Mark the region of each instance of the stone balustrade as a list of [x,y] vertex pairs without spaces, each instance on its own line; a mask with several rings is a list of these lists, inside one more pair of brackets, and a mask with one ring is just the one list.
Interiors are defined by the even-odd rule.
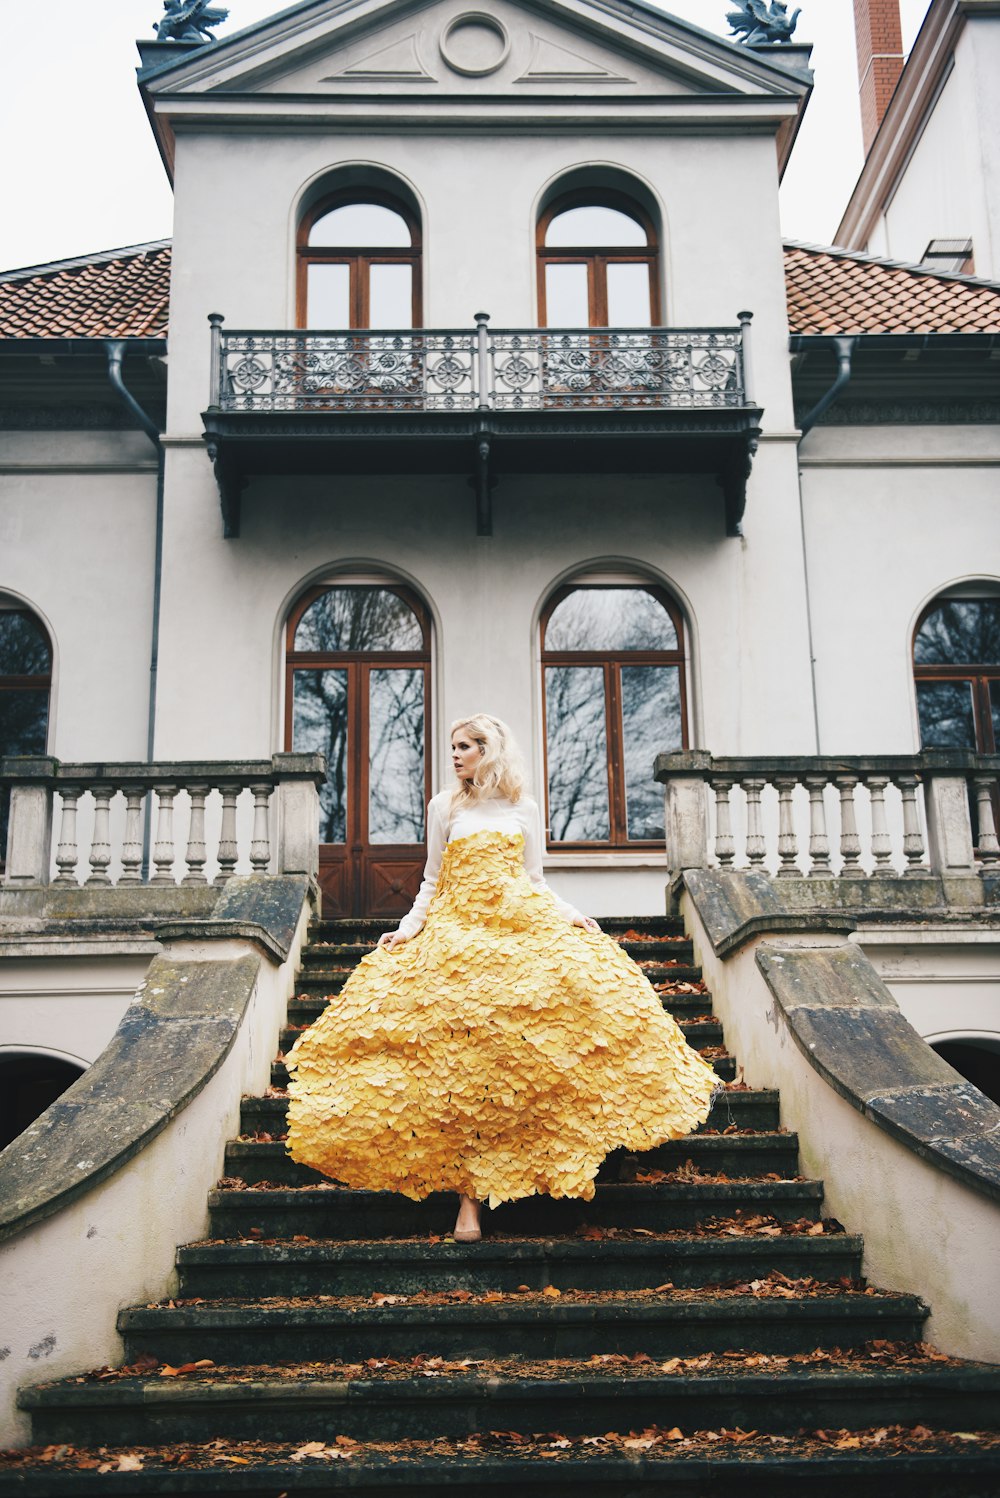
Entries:
[[309,754],[275,754],[270,760],[241,762],[225,761],[69,764],[49,758],[12,758],[0,760],[0,782],[10,793],[9,824],[3,882],[5,886],[47,885],[59,886],[223,885],[236,873],[316,874],[318,866],[319,788],[325,773],[323,756]]
[[671,869],[718,867],[756,870],[784,878],[939,876],[953,879],[1000,871],[996,813],[1000,755],[978,755],[970,752],[929,750],[912,756],[826,757],[716,757],[701,751],[661,754],[656,759],[655,776],[665,787],[667,855]]

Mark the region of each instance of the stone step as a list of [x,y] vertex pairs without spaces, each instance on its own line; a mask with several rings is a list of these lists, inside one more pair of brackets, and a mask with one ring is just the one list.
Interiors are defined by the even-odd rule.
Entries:
[[[719,1056],[707,1056],[719,1078],[724,1081],[734,1081],[736,1077],[736,1067],[735,1058],[729,1053]],[[288,1080],[288,1074],[283,1058],[279,1057],[271,1065],[270,1081],[273,1087],[282,1089],[287,1088]],[[699,1045],[696,1049],[702,1049]]]
[[[704,1127],[720,1130],[730,1126],[760,1130],[776,1130],[779,1126],[779,1098],[777,1090],[760,1089],[756,1090],[729,1090],[715,1098],[711,1111]],[[244,1098],[241,1105],[241,1133],[252,1135],[259,1132],[281,1135],[285,1132],[288,1099],[287,1095]]]
[[[700,1183],[688,1180],[657,1184],[599,1184],[592,1202],[538,1196],[484,1211],[484,1230],[518,1236],[573,1235],[583,1226],[637,1229],[655,1233],[695,1227],[709,1220],[741,1212],[746,1216],[770,1215],[782,1222],[817,1219],[823,1195],[822,1181],[742,1180],[734,1182]],[[297,1235],[338,1239],[398,1238],[450,1233],[455,1221],[456,1199],[452,1193],[435,1193],[418,1203],[391,1192],[356,1191],[332,1185],[318,1187],[220,1188],[209,1193],[209,1238],[251,1237],[289,1239]]]
[[[598,1179],[635,1179],[635,1171],[675,1170],[690,1160],[701,1173],[734,1177],[752,1177],[773,1173],[784,1179],[793,1179],[798,1171],[798,1137],[792,1133],[747,1133],[730,1135],[694,1133],[635,1155],[611,1154],[602,1167]],[[293,1185],[319,1183],[328,1178],[290,1158],[283,1141],[230,1140],[225,1149],[225,1175],[253,1185],[263,1181]]]
[[[704,1046],[718,1046],[723,1044],[724,1039],[721,1023],[715,1019],[701,1020],[682,1020],[678,1021],[686,1039],[697,1048]],[[287,1053],[303,1033],[309,1028],[308,1024],[290,1025],[282,1027],[279,1044],[283,1054]]]
[[[375,948],[377,937],[370,940],[350,941],[337,939],[322,941],[311,939],[303,948],[301,956],[303,973],[307,974],[313,969],[326,969],[352,966]],[[666,965],[691,965],[693,960],[693,943],[685,937],[656,937],[649,935],[640,940],[631,940],[624,936],[615,937],[626,953],[637,961],[661,960]],[[353,937],[357,933],[345,933]]]
[[117,1323],[124,1340],[126,1364],[145,1354],[176,1366],[202,1358],[232,1365],[417,1356],[470,1357],[584,1358],[604,1354],[647,1355],[659,1359],[748,1348],[756,1353],[789,1355],[824,1348],[858,1348],[873,1340],[919,1342],[928,1310],[915,1295],[836,1289],[820,1294],[789,1289],[780,1297],[704,1291],[652,1293],[564,1292],[559,1300],[529,1293],[496,1300],[485,1298],[440,1304],[415,1299],[374,1305],[370,1299],[325,1297],[288,1301],[172,1303],[121,1310]]
[[[355,969],[355,964],[329,962],[303,965],[296,979],[295,989],[298,996],[325,997],[338,993]],[[701,981],[701,967],[687,963],[668,963],[643,958],[639,964],[646,977],[653,984],[668,982],[684,982],[693,983]]]
[[852,1430],[869,1426],[924,1423],[948,1431],[996,1427],[1000,1369],[982,1364],[947,1366],[931,1363],[891,1369],[862,1357],[859,1366],[748,1368],[743,1360],[710,1359],[707,1370],[666,1372],[649,1365],[595,1368],[593,1362],[561,1362],[557,1372],[519,1369],[516,1360],[478,1369],[402,1367],[389,1376],[354,1364],[301,1367],[282,1376],[264,1366],[247,1375],[221,1368],[172,1379],[156,1375],[90,1383],[66,1380],[23,1391],[18,1404],[31,1413],[35,1442],[114,1445],[253,1440],[266,1431],[268,1441],[389,1441],[467,1437],[486,1428],[530,1434],[543,1429],[575,1437],[607,1431],[653,1427],[668,1419],[683,1430],[733,1428],[793,1436],[801,1427]]
[[[297,1443],[254,1442],[223,1452],[216,1443],[171,1445],[168,1451],[138,1447],[142,1470],[102,1472],[101,1466],[114,1466],[116,1452],[107,1448],[41,1447],[15,1455],[16,1467],[0,1471],[0,1498],[15,1494],[25,1498],[158,1498],[168,1494],[199,1498],[238,1494],[243,1498],[280,1498],[362,1492],[370,1498],[408,1498],[445,1491],[460,1498],[618,1498],[718,1498],[736,1491],[743,1498],[844,1498],[845,1486],[854,1498],[996,1498],[1000,1468],[995,1440],[951,1439],[945,1431],[915,1436],[901,1449],[886,1451],[884,1427],[866,1429],[858,1436],[859,1449],[843,1449],[827,1430],[823,1439],[761,1435],[748,1440],[743,1430],[730,1427],[716,1439],[678,1436],[664,1423],[650,1450],[626,1431],[572,1439],[551,1434],[529,1442],[515,1432],[487,1433],[464,1440],[340,1445],[316,1455],[302,1455]],[[80,1457],[91,1463],[91,1470],[80,1470]]]
[[245,1240],[187,1245],[178,1249],[179,1296],[204,1298],[339,1295],[369,1295],[373,1290],[410,1295],[422,1290],[469,1290],[477,1294],[514,1291],[523,1284],[531,1289],[646,1290],[671,1281],[678,1289],[753,1281],[777,1270],[789,1279],[857,1280],[861,1275],[862,1238],[831,1230],[810,1236],[806,1230],[782,1232],[773,1224],[771,1236],[744,1231],[738,1218],[698,1236],[633,1236],[545,1240],[487,1239],[473,1245],[457,1243],[449,1237],[434,1241],[326,1241],[265,1243]]
[[[677,992],[676,988],[684,985],[657,984],[657,990],[665,1010],[679,1022],[712,1013],[712,996],[706,992]],[[324,994],[297,994],[287,1002],[287,1017],[289,1025],[300,1025],[312,1023],[323,1013],[329,1002],[336,1002],[337,996]]]
[[[309,923],[308,938],[310,942],[355,942],[364,943],[376,941],[383,932],[396,930],[398,918],[338,918],[334,919],[314,919]],[[665,915],[635,917],[599,916],[595,917],[604,931],[617,937],[632,929],[646,935],[687,939],[682,917]]]

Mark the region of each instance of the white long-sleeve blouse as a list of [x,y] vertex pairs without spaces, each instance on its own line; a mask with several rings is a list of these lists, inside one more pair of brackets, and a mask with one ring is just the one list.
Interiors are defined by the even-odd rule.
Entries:
[[428,907],[437,886],[445,847],[449,842],[483,831],[497,831],[523,835],[523,866],[535,891],[549,892],[569,922],[579,919],[579,912],[548,888],[542,872],[542,830],[538,806],[532,798],[525,796],[515,803],[503,797],[495,796],[452,810],[453,792],[446,790],[433,797],[428,804],[427,827],[427,856],[422,882],[411,910],[399,923],[398,934],[407,938],[415,936],[423,928]]

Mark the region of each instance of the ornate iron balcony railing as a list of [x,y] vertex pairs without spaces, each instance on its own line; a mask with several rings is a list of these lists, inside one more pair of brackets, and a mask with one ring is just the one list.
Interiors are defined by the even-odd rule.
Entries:
[[476,329],[223,331],[221,316],[213,315],[212,407],[227,412],[442,412],[648,409],[703,410],[743,408],[749,405],[746,369],[750,314],[740,314],[739,328],[535,329],[492,330],[485,314],[478,314]]

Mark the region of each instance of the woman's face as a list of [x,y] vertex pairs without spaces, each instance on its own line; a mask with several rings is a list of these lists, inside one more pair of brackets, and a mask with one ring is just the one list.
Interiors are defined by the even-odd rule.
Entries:
[[462,728],[458,728],[452,735],[452,761],[454,770],[459,780],[467,781],[472,779],[482,755],[482,747]]

